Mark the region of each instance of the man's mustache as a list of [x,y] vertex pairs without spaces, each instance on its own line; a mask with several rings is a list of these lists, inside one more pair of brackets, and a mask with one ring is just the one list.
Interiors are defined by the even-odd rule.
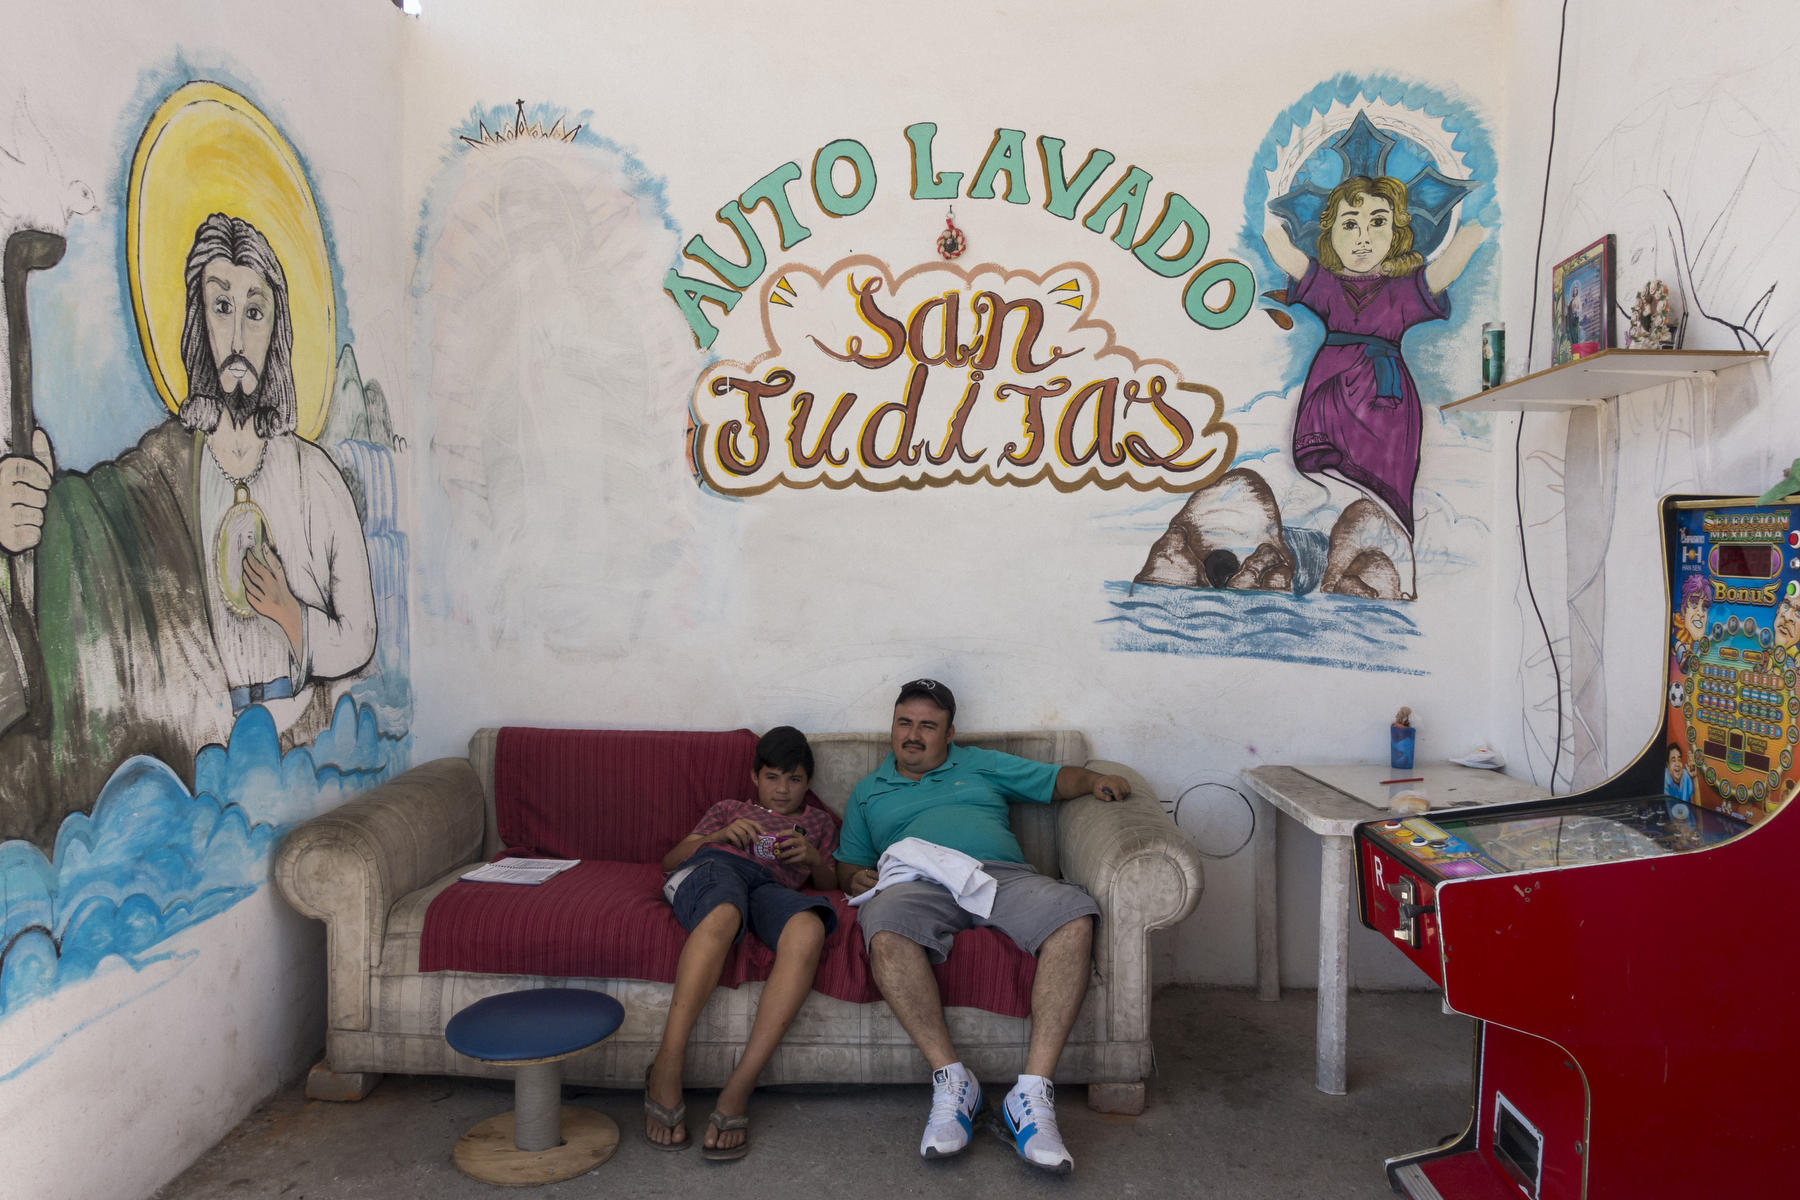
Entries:
[[259,377],[256,366],[242,355],[233,353],[224,362],[218,365],[217,370],[222,382],[229,370],[235,365],[241,366],[244,370],[249,387],[245,390],[254,390],[259,382]]

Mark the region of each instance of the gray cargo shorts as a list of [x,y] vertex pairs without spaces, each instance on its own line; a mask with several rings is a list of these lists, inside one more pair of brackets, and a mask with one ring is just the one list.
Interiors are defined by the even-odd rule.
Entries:
[[947,889],[927,881],[909,881],[887,887],[857,908],[857,919],[866,945],[881,930],[897,933],[926,948],[930,962],[941,963],[947,958],[956,934],[964,929],[989,927],[998,929],[1034,956],[1045,939],[1062,926],[1082,916],[1099,917],[1098,907],[1083,886],[1039,875],[1030,865],[985,859],[980,867],[996,880],[996,895],[990,917],[983,918],[960,907]]

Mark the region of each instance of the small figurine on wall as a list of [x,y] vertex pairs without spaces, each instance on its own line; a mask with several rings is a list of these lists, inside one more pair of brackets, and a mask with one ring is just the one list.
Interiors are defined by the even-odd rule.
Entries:
[[1676,345],[1676,330],[1667,286],[1660,280],[1650,280],[1638,292],[1632,308],[1630,324],[1628,328],[1629,346],[1633,349],[1673,349]]
[[954,223],[954,211],[952,206],[946,218],[946,227],[937,240],[937,251],[943,260],[952,260],[964,253],[967,247],[967,237],[964,231]]

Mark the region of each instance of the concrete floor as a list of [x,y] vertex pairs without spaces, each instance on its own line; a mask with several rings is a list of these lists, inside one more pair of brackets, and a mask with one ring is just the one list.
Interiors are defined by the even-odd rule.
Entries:
[[[1349,1096],[1328,1097],[1314,1088],[1314,993],[1304,990],[1265,1004],[1246,991],[1172,987],[1159,992],[1153,1008],[1158,1064],[1145,1113],[1136,1118],[1099,1115],[1086,1108],[1084,1088],[1070,1085],[1059,1096],[1060,1125],[1077,1166],[1071,1178],[1055,1178],[1029,1168],[998,1137],[979,1128],[970,1149],[954,1159],[925,1162],[916,1149],[929,1101],[928,1085],[773,1089],[759,1092],[751,1105],[753,1151],[738,1163],[707,1164],[695,1150],[672,1155],[642,1143],[639,1093],[566,1088],[565,1102],[602,1111],[618,1121],[623,1135],[616,1155],[586,1176],[533,1191],[547,1199],[596,1196],[977,1197],[1048,1196],[1205,1196],[1244,1200],[1377,1200],[1390,1196],[1381,1162],[1387,1156],[1426,1147],[1465,1126],[1468,1109],[1472,1023],[1441,1012],[1436,993],[1355,993],[1349,999]],[[486,1081],[429,1077],[389,1077],[359,1104],[306,1101],[298,1081],[271,1098],[153,1200],[393,1200],[492,1197],[505,1193],[464,1177],[451,1165],[450,1150],[463,1131],[510,1106],[510,1087]],[[712,1094],[689,1092],[690,1112],[703,1122]],[[990,1106],[1011,1081],[985,1080]]]

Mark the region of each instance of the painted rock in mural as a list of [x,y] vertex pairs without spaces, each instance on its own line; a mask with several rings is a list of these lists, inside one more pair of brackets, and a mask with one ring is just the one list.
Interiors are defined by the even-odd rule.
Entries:
[[1390,600],[1406,598],[1396,560],[1405,554],[1400,534],[1390,517],[1373,501],[1362,497],[1346,507],[1332,529],[1324,576],[1319,591]]
[[1189,498],[1154,545],[1133,582],[1175,586],[1287,591],[1292,589],[1296,563],[1285,541],[1279,507],[1266,481],[1256,471],[1240,468],[1230,471]]

